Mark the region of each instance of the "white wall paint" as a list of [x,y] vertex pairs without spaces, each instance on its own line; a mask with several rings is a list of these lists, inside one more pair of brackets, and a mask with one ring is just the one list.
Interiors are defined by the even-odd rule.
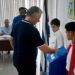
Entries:
[[48,4],[48,10],[49,16],[51,21],[52,18],[58,17],[56,18],[60,19],[61,23],[61,30],[63,30],[65,24],[70,21],[75,21],[75,20],[69,19],[68,17],[68,13],[67,15],[68,11],[68,0],[47,0],[49,1]]
[[[51,18],[49,19],[51,21],[51,19],[56,18],[57,17],[58,19],[60,19],[61,23],[60,29],[62,32],[63,33],[64,37],[66,39],[66,35],[65,35],[65,28],[64,27],[66,23],[71,21],[75,21],[75,20],[72,20],[72,19],[68,18],[68,0],[48,0],[48,13],[49,13],[49,17]],[[52,30],[51,30],[51,34],[52,34]],[[51,28],[50,29],[51,29]]]
[[60,19],[61,23],[61,31],[63,31],[65,24],[70,21],[75,21],[75,20],[73,20],[69,18],[68,17],[68,0],[58,0],[57,3],[57,17]]

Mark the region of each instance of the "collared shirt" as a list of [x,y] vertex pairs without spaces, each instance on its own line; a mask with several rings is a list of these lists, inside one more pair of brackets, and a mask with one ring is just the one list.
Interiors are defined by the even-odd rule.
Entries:
[[12,30],[12,26],[8,26],[10,27],[2,27],[0,31],[2,34],[3,35],[10,35]]
[[63,46],[64,46],[64,38],[60,30],[59,30],[54,33],[55,34],[50,37],[49,46],[53,48],[59,48]]
[[60,47],[64,46],[64,39],[63,35],[60,30],[59,30],[55,32],[56,40],[56,48],[60,48]]
[[22,20],[22,18],[19,14],[18,16],[14,17],[12,25],[14,25],[18,22]]
[[44,43],[40,36],[39,32],[30,22],[26,21],[19,21],[19,22],[15,24],[17,25],[13,25],[13,27],[11,35],[13,37],[14,43],[14,56],[13,54],[14,58],[13,56],[14,60],[14,63],[19,64],[17,63],[22,63],[26,65],[26,64],[33,65],[31,64],[35,65],[36,63],[35,64],[37,53],[37,47],[43,45],[41,44],[45,44]]
[[[60,30],[59,30],[55,32],[54,35],[51,36],[49,40],[49,46],[52,48],[59,48],[64,47],[64,38]],[[59,55],[57,51],[55,54],[51,54],[50,53],[51,59],[55,59],[58,55],[59,58]]]

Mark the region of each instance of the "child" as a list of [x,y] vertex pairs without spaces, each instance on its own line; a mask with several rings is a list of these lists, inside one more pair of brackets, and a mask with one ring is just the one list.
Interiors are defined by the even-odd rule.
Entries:
[[[54,33],[54,35],[50,37],[50,39],[49,46],[53,48],[60,48],[64,46],[64,38],[59,28],[60,28],[60,20],[56,18],[55,18],[51,20],[51,27]],[[55,55],[53,54],[51,54],[51,59],[57,58],[55,57],[57,56],[58,57],[60,56],[56,53]]]
[[60,20],[56,18],[55,18],[51,20],[51,27],[54,33],[55,39],[56,37],[55,44],[55,48],[59,48],[63,46],[64,46],[64,38],[59,28],[60,28]]
[[[65,66],[66,65],[66,49],[64,48],[64,37],[63,37],[63,34],[61,32],[59,28],[60,28],[60,20],[59,19],[55,18],[51,20],[51,28],[52,28],[52,30],[54,33],[53,37],[52,35],[50,36],[49,45],[50,47],[52,47],[52,48],[58,48],[58,51],[56,53],[53,53],[53,54],[47,54],[47,66],[48,68],[47,68],[47,72],[49,72],[49,75],[57,75],[58,74],[58,75],[66,75],[66,69],[65,69],[66,66]],[[51,65],[49,66],[49,65]],[[49,68],[50,67],[50,68]],[[62,68],[61,68],[62,67]]]
[[66,68],[68,72],[68,75],[75,75],[75,22],[70,22],[65,25],[66,33],[68,40],[72,40],[72,44],[70,45],[68,49],[67,62]]

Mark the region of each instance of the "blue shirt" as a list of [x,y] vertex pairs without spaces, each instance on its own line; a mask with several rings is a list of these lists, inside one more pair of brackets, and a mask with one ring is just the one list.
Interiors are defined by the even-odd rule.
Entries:
[[16,64],[21,63],[25,65],[27,64],[30,65],[30,64],[33,65],[31,64],[35,65],[36,63],[37,49],[37,47],[43,44],[44,44],[44,43],[40,36],[39,32],[30,22],[24,21],[19,21],[19,22],[15,24],[15,27],[13,24],[13,27],[11,35],[13,37],[14,43],[14,53],[13,57],[15,65]]
[[10,35],[12,30],[12,26],[8,26],[10,27],[2,27],[0,31],[2,34],[3,35]]
[[22,20],[22,18],[19,14],[18,16],[14,17],[13,21],[13,25],[16,25],[14,24]]

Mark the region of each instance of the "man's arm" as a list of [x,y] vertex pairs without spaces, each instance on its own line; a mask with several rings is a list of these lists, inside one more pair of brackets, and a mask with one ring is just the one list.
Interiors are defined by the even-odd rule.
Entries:
[[53,49],[49,47],[45,44],[44,44],[40,46],[39,45],[39,49],[45,53],[54,53],[58,51],[58,49],[57,48]]

